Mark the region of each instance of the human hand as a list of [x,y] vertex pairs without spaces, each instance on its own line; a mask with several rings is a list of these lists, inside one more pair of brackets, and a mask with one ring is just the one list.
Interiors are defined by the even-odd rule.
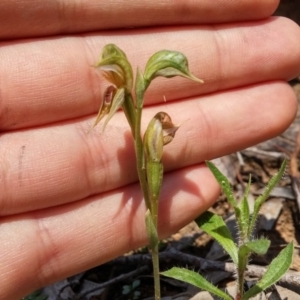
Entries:
[[151,54],[162,49],[181,51],[188,57],[192,73],[205,81],[202,86],[179,77],[169,80],[157,79],[147,93],[143,118],[145,126],[156,112],[163,110],[169,113],[176,124],[185,121],[171,144],[165,147],[164,163],[166,171],[161,198],[159,224],[161,238],[167,236],[189,222],[213,204],[219,193],[219,187],[202,161],[234,152],[275,136],[285,130],[295,117],[297,103],[291,88],[285,82],[300,73],[300,32],[298,26],[283,18],[266,19],[275,9],[278,1],[236,0],[163,2],[130,0],[115,4],[109,1],[17,1],[3,0],[0,4],[0,79],[0,126],[2,132],[0,142],[0,210],[2,218],[0,234],[1,240],[1,282],[0,299],[18,299],[40,287],[103,263],[134,248],[148,243],[144,222],[145,208],[137,181],[134,152],[128,126],[122,112],[116,114],[103,133],[100,127],[87,134],[98,110],[106,83],[97,70],[91,67],[97,60],[104,45],[112,42],[125,51],[133,65],[143,67]]

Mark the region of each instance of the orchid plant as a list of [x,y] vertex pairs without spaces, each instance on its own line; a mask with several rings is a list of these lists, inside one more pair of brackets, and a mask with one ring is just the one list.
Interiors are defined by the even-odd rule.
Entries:
[[[204,83],[190,73],[187,59],[181,52],[165,50],[157,52],[150,57],[143,73],[138,67],[134,81],[133,70],[124,52],[114,44],[109,44],[104,47],[99,60],[95,66],[101,70],[105,79],[110,83],[104,93],[101,107],[92,127],[93,129],[104,117],[103,130],[116,112],[122,107],[129,124],[133,139],[136,157],[138,177],[146,206],[145,221],[152,257],[155,292],[155,300],[160,300],[160,281],[158,245],[159,241],[158,232],[158,204],[163,178],[163,166],[162,161],[163,147],[172,141],[179,126],[174,125],[170,116],[165,112],[158,112],[150,121],[143,137],[141,133],[141,123],[145,94],[152,81],[159,76],[170,78],[176,76],[181,76],[199,83]],[[260,255],[265,254],[270,245],[270,241],[266,239],[255,239],[254,231],[260,208],[284,173],[286,162],[282,164],[280,171],[270,181],[263,195],[257,199],[252,212],[248,204],[247,198],[249,193],[251,180],[249,180],[244,196],[238,204],[227,179],[210,161],[207,165],[213,173],[234,209],[236,217],[239,235],[238,245],[234,241],[229,230],[221,217],[215,215],[210,212],[205,212],[196,221],[200,227],[218,241],[236,265],[237,273],[237,291],[235,300],[247,300],[273,284],[287,271],[291,263],[293,248],[293,243],[289,244],[270,265],[265,275],[251,288],[245,293],[244,289],[245,273],[251,254],[255,253]],[[188,282],[208,291],[226,300],[232,299],[229,295],[211,284],[200,274],[186,269],[174,268],[161,274]]]
[[145,216],[145,221],[152,257],[154,277],[155,295],[155,300],[160,300],[160,286],[158,245],[159,241],[157,229],[158,223],[158,203],[163,177],[163,165],[161,161],[163,152],[163,147],[172,141],[179,126],[174,125],[170,116],[165,112],[158,112],[149,123],[144,136],[141,135],[141,121],[145,92],[153,80],[160,76],[168,78],[176,76],[180,76],[202,83],[203,81],[197,78],[190,73],[187,59],[182,53],[174,51],[164,50],[157,52],[150,57],[143,72],[138,68],[134,79],[132,67],[123,51],[114,44],[109,44],[104,47],[99,60],[95,66],[101,70],[105,79],[110,83],[104,94],[102,104],[93,126],[94,128],[104,117],[103,130],[109,121],[118,110],[122,108],[125,114],[129,124],[133,138],[137,164],[137,172],[141,188],[147,209]]

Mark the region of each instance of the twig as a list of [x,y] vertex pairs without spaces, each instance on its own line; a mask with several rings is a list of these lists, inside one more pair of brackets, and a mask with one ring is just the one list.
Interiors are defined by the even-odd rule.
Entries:
[[[123,274],[105,282],[104,283],[97,286],[97,287],[83,293],[79,294],[75,296],[74,300],[78,300],[82,299],[87,295],[98,290],[100,290],[110,285],[112,285],[122,281],[124,281],[129,278],[136,276],[150,269],[149,268],[148,266],[143,266],[131,272],[124,274]],[[151,263],[151,258],[149,255],[149,257]]]
[[[181,252],[172,247],[165,251],[159,254],[160,262],[169,262],[170,260],[174,260],[178,263],[179,262],[183,265],[187,265],[199,270],[204,271],[225,271],[234,274],[236,273],[236,267],[233,263],[229,262],[215,261],[206,259],[196,256]],[[134,264],[132,265],[141,264],[151,264],[151,258],[150,254],[134,254],[136,255],[126,256],[120,257],[108,263],[109,264]],[[280,282],[283,283],[291,284],[296,286],[300,286],[300,272],[296,272],[288,271],[280,280]],[[254,265],[249,265],[246,271],[246,275],[249,277],[261,278],[268,268],[260,266]]]
[[295,147],[293,152],[290,156],[290,175],[292,183],[292,188],[296,198],[298,208],[298,212],[300,212],[300,198],[299,181],[299,177],[298,164],[297,160],[300,150],[300,130],[299,130],[297,135]]

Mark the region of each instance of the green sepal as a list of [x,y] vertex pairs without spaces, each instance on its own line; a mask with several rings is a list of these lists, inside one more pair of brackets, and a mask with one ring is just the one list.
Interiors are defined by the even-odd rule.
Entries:
[[162,275],[188,283],[217,296],[225,300],[232,300],[232,298],[227,294],[208,281],[201,275],[200,274],[190,270],[176,267],[171,268],[171,269],[161,273]]
[[179,52],[175,51],[166,50],[162,50],[158,52],[151,56],[146,65],[144,74],[145,82],[145,87],[147,88],[153,79],[159,76],[168,78],[176,76],[180,76],[202,83],[204,82],[200,79],[196,78],[195,76],[190,73],[186,56]]
[[118,47],[114,44],[108,44],[106,45],[105,45],[102,51],[101,55],[101,59],[105,59],[109,57],[120,57],[127,58],[125,52],[123,51]]
[[126,54],[119,48],[113,44],[109,44],[104,47],[99,60],[94,67],[100,67],[105,73],[105,78],[111,82],[119,88],[124,87],[126,88],[126,92],[131,92],[133,85],[133,73],[131,65],[127,59]]
[[211,236],[221,245],[231,258],[236,265],[238,262],[238,249],[227,226],[221,217],[209,211],[207,211],[201,215],[195,220],[198,226],[204,231]]
[[153,221],[153,218],[149,209],[147,209],[145,216],[145,221],[148,237],[150,245],[150,249],[155,249],[159,241],[158,236],[157,230],[155,225]]

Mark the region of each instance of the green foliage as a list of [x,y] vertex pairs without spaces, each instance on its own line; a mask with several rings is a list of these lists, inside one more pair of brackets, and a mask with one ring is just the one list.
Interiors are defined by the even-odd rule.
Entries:
[[228,300],[232,300],[231,297],[206,280],[204,277],[197,273],[189,270],[175,267],[173,267],[173,268],[167,271],[160,273],[163,275],[169,277],[186,282],[199,288],[207,291],[223,299]]
[[21,299],[24,300],[47,300],[48,296],[42,294],[41,290],[38,290],[34,292],[27,296]]
[[216,215],[211,212],[207,211],[195,220],[197,224],[200,228],[219,242],[219,243],[230,256],[234,263],[238,263],[238,249],[234,242],[231,234],[228,228],[223,220],[220,216]]
[[146,65],[144,77],[146,89],[151,81],[155,78],[159,76],[170,78],[176,76],[181,76],[198,82],[203,84],[203,81],[197,78],[190,73],[188,65],[188,60],[183,54],[179,52],[166,50],[163,50],[158,52],[151,56]]
[[124,285],[123,288],[122,294],[124,295],[128,295],[126,296],[131,297],[127,299],[129,300],[138,300],[140,298],[141,294],[141,292],[137,290],[136,290],[140,285],[140,280],[134,280],[131,285]]
[[[138,174],[141,187],[147,208],[145,220],[153,262],[155,286],[155,299],[160,300],[158,253],[159,236],[157,231],[158,211],[158,201],[163,179],[163,166],[161,162],[164,146],[172,141],[179,127],[173,124],[169,115],[164,112],[158,112],[150,122],[143,139],[141,135],[141,119],[145,93],[152,80],[160,76],[167,78],[181,76],[202,83],[203,81],[192,75],[189,70],[187,58],[181,53],[176,51],[162,50],[152,55],[146,65],[144,73],[138,67],[136,76],[135,83],[132,68],[124,52],[114,44],[109,44],[104,47],[99,60],[95,66],[101,69],[104,76],[111,84],[104,93],[103,101],[93,127],[106,117],[103,127],[104,128],[119,108],[123,109],[131,129],[135,147]],[[288,269],[291,263],[293,248],[293,244],[289,244],[272,262],[264,276],[248,291],[244,293],[243,288],[245,271],[251,254],[264,255],[268,249],[271,242],[266,239],[253,240],[253,232],[258,216],[260,208],[282,176],[286,167],[286,161],[284,161],[278,173],[272,177],[266,188],[265,192],[256,200],[252,214],[247,200],[251,183],[250,177],[244,196],[239,204],[235,198],[228,180],[211,162],[206,162],[234,209],[237,222],[240,243],[236,245],[227,227],[222,218],[208,211],[195,220],[201,228],[218,241],[237,266],[238,284],[237,299],[248,299],[276,282]],[[210,292],[224,299],[231,299],[228,295],[211,284],[199,274],[188,270],[174,268],[162,274],[167,276],[186,281]],[[123,294],[130,294],[132,299],[137,299],[140,295],[132,292],[140,284],[134,281],[131,286],[123,286]],[[43,295],[33,294],[26,300],[44,300]],[[135,96],[131,94],[134,85]]]
[[149,243],[152,249],[154,249],[157,245],[159,241],[157,230],[157,229],[153,221],[153,218],[149,209],[146,211],[145,218],[146,228],[149,240]]
[[288,161],[284,160],[278,173],[273,176],[270,180],[264,192],[261,196],[256,199],[254,206],[253,215],[251,216],[250,225],[248,229],[248,235],[252,234],[252,232],[254,229],[256,221],[257,221],[258,215],[262,205],[266,200],[269,196],[272,190],[280,180],[282,177],[284,173],[286,168],[287,162]]
[[231,205],[235,208],[237,207],[237,202],[233,194],[233,192],[229,182],[225,175],[222,174],[216,166],[212,163],[208,161],[206,161],[206,163],[209,168],[214,175],[216,179],[220,185],[223,191]]
[[242,300],[246,300],[251,298],[258,294],[262,291],[266,289],[278,281],[288,270],[292,262],[293,250],[293,243],[289,243],[270,264],[266,272],[260,280],[251,288],[244,294]]
[[[234,241],[227,227],[222,218],[210,212],[206,212],[195,220],[200,228],[214,238],[224,249],[229,255],[237,268],[237,283],[238,287],[237,292],[236,299],[248,300],[258,294],[277,282],[288,270],[292,261],[293,249],[293,243],[288,244],[272,262],[268,267],[266,272],[260,280],[251,288],[245,294],[244,289],[245,272],[249,262],[249,258],[252,254],[263,255],[266,253],[270,245],[269,239],[253,239],[253,232],[261,206],[265,202],[271,191],[282,177],[286,167],[286,160],[284,160],[278,173],[271,178],[264,193],[255,202],[253,213],[251,215],[247,198],[250,190],[251,178],[250,178],[246,188],[245,194],[239,204],[234,196],[230,185],[226,177],[211,162],[207,162],[207,165],[214,175],[234,209],[238,226],[239,244],[235,245]],[[175,268],[163,273],[163,275],[184,281],[208,291],[213,294],[217,295],[223,299],[232,299],[227,295],[220,295],[216,293],[223,292],[215,288],[213,290],[210,284],[202,276],[197,273],[192,271]]]

